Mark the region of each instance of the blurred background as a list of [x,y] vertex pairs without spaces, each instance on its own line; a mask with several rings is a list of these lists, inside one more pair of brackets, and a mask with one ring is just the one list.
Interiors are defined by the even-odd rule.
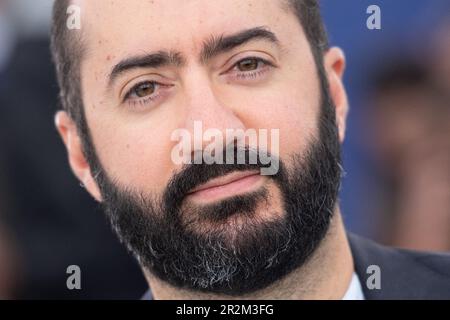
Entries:
[[[347,69],[345,80],[350,102],[350,110],[347,135],[343,150],[345,175],[340,196],[342,210],[347,229],[387,245],[424,250],[450,251],[450,4],[448,0],[371,0],[321,0],[324,17],[332,45],[343,47],[347,57]],[[97,205],[79,184],[69,169],[64,147],[54,127],[53,116],[57,106],[57,87],[50,58],[48,34],[52,0],[0,0],[0,299],[138,299],[146,289],[146,283],[135,261],[118,242]],[[66,268],[74,264],[80,266],[82,273],[82,290],[68,290]],[[366,25],[369,14],[365,10],[374,3],[381,8],[381,30],[369,30]]]

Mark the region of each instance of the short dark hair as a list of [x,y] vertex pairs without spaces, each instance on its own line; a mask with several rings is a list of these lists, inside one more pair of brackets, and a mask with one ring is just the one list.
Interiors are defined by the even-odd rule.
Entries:
[[[71,3],[71,0],[55,0],[53,10],[53,16],[51,32],[51,49],[54,63],[56,68],[57,78],[60,90],[60,103],[63,109],[67,111],[76,124],[82,138],[88,138],[88,129],[84,114],[81,86],[80,73],[80,65],[84,52],[83,39],[81,30],[70,30],[66,27],[67,15],[67,9]],[[315,60],[320,73],[323,74],[323,52],[328,49],[328,40],[323,21],[320,12],[318,0],[282,0],[288,10],[293,10],[295,14],[298,18],[308,40]]]

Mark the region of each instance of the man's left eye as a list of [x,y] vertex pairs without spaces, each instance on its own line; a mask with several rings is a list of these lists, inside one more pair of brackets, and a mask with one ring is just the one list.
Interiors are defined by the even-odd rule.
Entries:
[[259,77],[263,75],[270,70],[270,67],[276,67],[273,63],[264,59],[256,57],[247,57],[235,63],[229,72],[232,73],[229,75],[233,76],[239,80],[255,80]]
[[239,61],[236,66],[237,67],[239,71],[245,72],[257,70],[260,66],[260,64],[264,63],[261,59],[255,58],[246,58],[246,59]]

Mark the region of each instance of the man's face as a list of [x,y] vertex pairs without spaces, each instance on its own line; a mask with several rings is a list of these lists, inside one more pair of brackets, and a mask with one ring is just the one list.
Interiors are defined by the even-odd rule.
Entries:
[[[94,181],[86,184],[91,194],[103,203],[117,231],[145,268],[174,285],[195,289],[232,294],[245,293],[268,285],[304,262],[325,235],[334,206],[339,182],[339,140],[342,136],[345,110],[337,111],[340,127],[336,128],[333,107],[320,84],[316,65],[306,37],[296,16],[282,5],[282,1],[246,0],[143,1],[131,0],[126,2],[96,1],[81,1],[83,38],[86,52],[81,64],[81,85],[86,119],[96,156],[95,173],[83,168],[80,160],[71,155],[71,166],[80,179]],[[252,129],[280,130],[275,153],[270,140],[268,148],[272,156],[280,160],[280,169],[273,177],[256,174],[263,165],[212,164],[182,165],[173,161],[173,151],[178,143],[171,138],[174,131],[181,128],[189,131],[194,139],[194,124],[200,120],[203,130],[217,129],[225,134],[225,130]],[[330,99],[338,98],[340,107],[346,108],[340,81],[342,61],[330,62],[330,72],[338,72],[332,78]],[[203,141],[200,145],[193,143],[190,152],[195,153],[212,141]],[[212,180],[215,187],[202,190]]]
[[[83,29],[87,54],[81,66],[83,97],[87,121],[99,159],[107,172],[124,186],[161,194],[175,170],[181,169],[171,160],[171,153],[177,142],[170,140],[172,132],[180,127],[193,131],[194,121],[202,121],[204,131],[209,128],[226,129],[280,129],[280,153],[286,159],[295,152],[305,152],[310,139],[318,135],[317,124],[320,107],[320,90],[314,59],[298,20],[291,12],[284,11],[279,1],[225,1],[129,1],[123,2],[85,1],[82,7]],[[236,34],[257,27],[264,27],[274,33],[279,41],[279,46],[266,39],[256,39],[200,62],[203,45],[209,40]],[[181,67],[170,65],[158,68],[137,68],[121,73],[109,87],[109,76],[114,66],[123,60],[160,51],[180,53],[186,62]],[[236,63],[249,58],[257,58],[268,62],[276,67],[258,62],[257,67],[243,65],[250,70],[242,73]],[[131,89],[140,83],[144,84],[126,97]],[[150,81],[160,83],[155,87],[146,88]]]

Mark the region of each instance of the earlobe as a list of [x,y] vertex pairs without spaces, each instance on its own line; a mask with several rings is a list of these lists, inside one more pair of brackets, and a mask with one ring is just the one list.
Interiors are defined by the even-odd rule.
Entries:
[[65,145],[68,155],[69,164],[73,172],[81,183],[96,200],[100,202],[102,201],[101,195],[97,184],[92,175],[90,167],[83,153],[81,140],[78,133],[76,125],[70,116],[64,111],[58,111],[55,116],[55,125]]
[[339,139],[341,143],[344,141],[346,128],[346,122],[349,106],[347,96],[343,82],[343,77],[346,65],[343,51],[337,47],[333,47],[328,50],[324,56],[324,63],[328,79],[331,98],[333,100],[336,110],[336,121],[339,131]]

